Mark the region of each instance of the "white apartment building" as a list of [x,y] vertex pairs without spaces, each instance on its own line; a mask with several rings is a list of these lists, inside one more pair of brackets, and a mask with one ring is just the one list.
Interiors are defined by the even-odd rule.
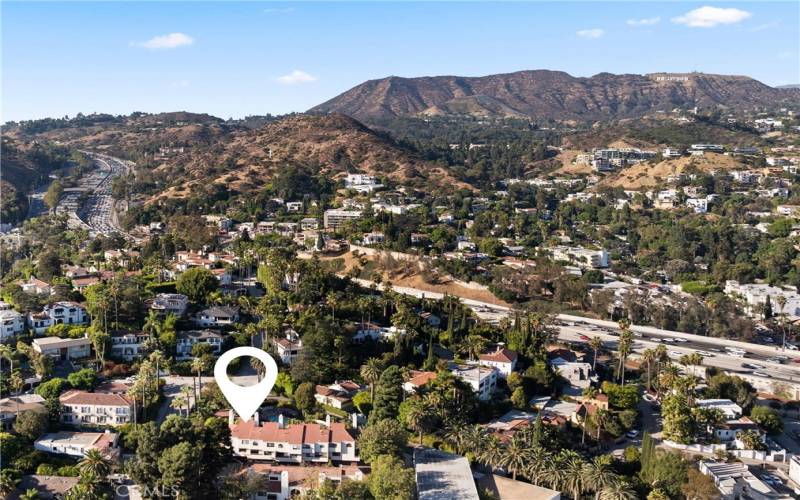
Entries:
[[381,232],[371,232],[369,233],[365,233],[362,238],[362,245],[370,245],[381,244],[384,242],[385,238],[384,234]]
[[746,313],[751,317],[757,317],[762,313],[761,310],[769,296],[772,310],[775,315],[780,314],[777,298],[781,295],[786,301],[782,313],[786,315],[788,319],[793,320],[800,317],[800,295],[794,287],[787,286],[781,287],[773,286],[766,284],[741,284],[737,281],[733,280],[728,280],[725,285],[724,292],[729,295],[734,295],[739,296],[746,302]]
[[68,338],[64,339],[57,337],[45,337],[43,338],[37,338],[33,339],[32,344],[33,349],[43,355],[52,357],[57,360],[68,360],[86,358],[91,355],[91,340],[85,337],[76,339]]
[[63,431],[45,434],[35,441],[34,448],[45,453],[60,454],[82,459],[88,451],[93,449],[98,451],[108,458],[113,459],[119,456],[118,442],[119,434],[110,432],[82,432]]
[[361,218],[362,212],[358,210],[329,209],[324,212],[323,223],[325,228],[333,229],[337,229],[349,221],[355,220]]
[[686,201],[686,206],[692,209],[696,213],[700,214],[707,213],[708,209],[708,200],[705,198],[688,198]]
[[571,262],[580,267],[604,268],[609,266],[609,256],[606,250],[602,249],[597,250],[593,250],[582,247],[575,247],[559,245],[549,248],[552,254],[554,260],[562,260]]
[[398,329],[396,326],[384,327],[371,323],[361,323],[357,328],[356,332],[352,338],[353,342],[361,343],[369,339],[376,341],[393,341],[397,335],[404,335],[407,331],[404,329]]
[[514,352],[502,346],[498,346],[496,350],[489,353],[483,354],[478,358],[481,365],[492,367],[497,369],[499,377],[505,378],[513,372],[516,366],[517,360],[517,354]]
[[273,344],[276,353],[284,365],[290,365],[297,359],[303,347],[303,343],[296,331],[290,329],[285,332],[285,336],[282,338],[273,339]]
[[[359,459],[356,452],[356,440],[343,423],[332,423],[328,426],[306,423],[285,425],[282,421],[260,423],[256,417],[246,422],[231,423],[231,443],[234,455],[252,460],[273,461],[283,463],[309,464],[314,463],[357,463]],[[228,422],[233,420],[232,413]]]
[[355,465],[326,467],[320,466],[302,466],[292,465],[284,466],[258,463],[260,464],[251,464],[245,472],[247,477],[262,476],[261,482],[262,488],[251,494],[248,500],[287,500],[300,497],[316,484],[321,484],[328,481],[338,484],[344,480],[355,481],[363,481],[366,476],[366,470]]
[[368,193],[383,187],[374,176],[365,174],[348,174],[345,180],[345,188],[353,189],[361,193]]
[[482,401],[487,401],[491,399],[497,385],[498,372],[495,368],[491,367],[472,365],[457,365],[453,364],[449,369],[452,374],[470,385],[477,396]]
[[223,341],[222,334],[209,330],[193,330],[187,331],[179,332],[177,336],[176,355],[176,359],[183,360],[191,359],[193,357],[192,352],[194,345],[201,343],[205,343],[212,347],[212,354],[220,354]]
[[182,316],[185,312],[188,306],[188,297],[182,294],[160,293],[154,298],[150,308],[164,314],[173,314],[177,316]]
[[132,361],[141,355],[145,349],[145,344],[150,335],[143,332],[123,331],[116,331],[110,333],[111,339],[111,348],[112,356],[128,361]]
[[23,332],[25,328],[25,317],[19,312],[9,309],[2,309],[0,312],[0,342],[4,342],[9,339]]
[[92,393],[78,390],[72,390],[60,395],[62,410],[61,421],[66,424],[77,425],[99,425],[116,426],[128,423],[133,421],[133,401],[126,395],[120,394],[96,392]]

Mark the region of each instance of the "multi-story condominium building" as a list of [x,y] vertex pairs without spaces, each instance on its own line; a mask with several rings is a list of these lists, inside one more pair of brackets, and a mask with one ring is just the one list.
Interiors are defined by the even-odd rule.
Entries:
[[345,180],[345,185],[346,187],[362,193],[367,193],[383,187],[374,176],[365,174],[348,174]]
[[25,328],[25,317],[20,313],[11,309],[0,309],[0,342],[3,342],[23,332]]
[[574,247],[559,245],[549,248],[552,254],[554,260],[562,260],[569,261],[581,267],[604,268],[609,266],[609,256],[605,249],[593,250],[580,247]]
[[[247,459],[300,464],[323,463],[357,463],[359,459],[357,454],[355,438],[343,423],[332,423],[328,426],[324,425],[304,423],[284,425],[281,418],[278,422],[267,422],[260,424],[257,418],[246,422],[231,423],[231,442],[234,455]],[[233,420],[232,413],[228,422]]]
[[177,316],[182,316],[185,312],[188,306],[188,297],[182,294],[160,293],[154,298],[150,308],[164,314],[174,314]]
[[690,148],[690,152],[694,151],[697,152],[705,152],[724,153],[725,149],[723,145],[715,144],[706,144],[703,143],[699,144],[692,144]]
[[325,228],[336,229],[340,227],[349,221],[361,218],[362,214],[360,210],[329,209],[324,212],[323,220]]
[[133,421],[134,402],[126,395],[114,393],[91,392],[72,390],[60,395],[62,410],[61,421],[66,424],[79,425],[96,425],[119,426]]
[[213,327],[230,326],[239,321],[239,310],[237,307],[225,306],[213,306],[202,311],[198,314],[195,320],[195,323],[204,328]]
[[452,374],[470,385],[477,396],[482,401],[486,401],[490,400],[497,386],[498,371],[492,367],[472,365],[460,365],[454,364],[448,369]]
[[249,466],[245,473],[248,478],[262,477],[258,484],[262,485],[260,489],[250,495],[249,500],[287,500],[300,497],[315,485],[328,481],[338,484],[344,480],[353,481],[361,481],[365,479],[368,469],[354,465],[324,466],[317,466],[277,465],[256,463]]
[[111,333],[111,350],[114,357],[130,361],[136,359],[144,351],[146,342],[149,338],[149,334],[143,332],[125,331],[115,331]]
[[209,330],[194,330],[179,332],[177,336],[176,358],[182,360],[191,359],[193,346],[200,343],[205,343],[211,346],[213,354],[220,354],[223,341],[223,336],[216,332]]
[[273,344],[276,353],[284,365],[291,365],[298,357],[303,347],[303,343],[296,331],[290,329],[285,334],[284,338],[273,339]]
[[88,451],[93,449],[98,451],[108,458],[113,460],[119,457],[118,439],[120,434],[109,432],[82,432],[63,431],[45,434],[35,441],[34,448],[42,452],[66,455],[82,459]]
[[481,365],[493,367],[493,368],[497,369],[499,377],[505,378],[513,372],[516,366],[517,360],[517,353],[502,346],[498,346],[494,352],[483,354],[478,358]]
[[69,360],[85,358],[91,356],[91,340],[85,337],[73,339],[70,338],[64,339],[57,337],[45,337],[43,338],[35,338],[32,343],[32,346],[35,351],[58,360]]

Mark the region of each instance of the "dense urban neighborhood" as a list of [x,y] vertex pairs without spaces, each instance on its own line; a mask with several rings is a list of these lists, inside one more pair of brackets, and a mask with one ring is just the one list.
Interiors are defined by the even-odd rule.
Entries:
[[[0,132],[0,499],[171,500],[764,500],[800,498],[800,85],[771,86],[749,77],[692,72],[606,73],[577,77],[561,71],[528,70],[483,76],[390,77],[368,80],[303,112],[224,118],[189,111],[104,113],[5,121]],[[146,54],[165,75],[189,63],[195,38],[177,32],[127,44],[129,60]],[[749,22],[749,11],[705,6],[663,21],[673,30],[697,31]],[[316,76],[297,70],[271,82],[286,90],[318,81]],[[183,80],[168,85],[174,94],[153,104],[156,109],[202,89]],[[230,396],[275,381],[259,406]],[[579,30],[573,37],[589,46],[614,37],[600,28]],[[661,17],[621,20],[627,32],[655,30]],[[295,7],[259,9],[277,25],[288,24]],[[740,26],[755,39],[785,28],[776,23]],[[130,18],[155,20],[165,7],[156,3]],[[256,80],[231,66],[221,71],[234,80]],[[796,69],[796,52],[772,59]],[[265,42],[265,59],[281,46]],[[333,12],[324,24],[342,30]],[[180,47],[187,60],[168,59]],[[465,49],[474,68],[481,59]]]

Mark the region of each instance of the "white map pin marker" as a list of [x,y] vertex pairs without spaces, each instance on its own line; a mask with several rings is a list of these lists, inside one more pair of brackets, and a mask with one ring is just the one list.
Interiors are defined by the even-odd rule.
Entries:
[[[232,407],[244,422],[248,422],[269,394],[276,381],[278,370],[276,363],[268,353],[258,348],[252,347],[238,347],[225,352],[217,361],[214,368],[214,377],[221,391]],[[227,376],[227,366],[232,360],[243,356],[250,356],[258,359],[265,365],[265,374],[263,379],[256,385],[244,387],[233,383]]]

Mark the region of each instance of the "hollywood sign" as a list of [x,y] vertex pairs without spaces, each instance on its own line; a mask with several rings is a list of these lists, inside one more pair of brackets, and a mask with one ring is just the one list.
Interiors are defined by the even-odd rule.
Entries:
[[664,75],[654,76],[655,81],[681,82],[689,81],[689,76]]

